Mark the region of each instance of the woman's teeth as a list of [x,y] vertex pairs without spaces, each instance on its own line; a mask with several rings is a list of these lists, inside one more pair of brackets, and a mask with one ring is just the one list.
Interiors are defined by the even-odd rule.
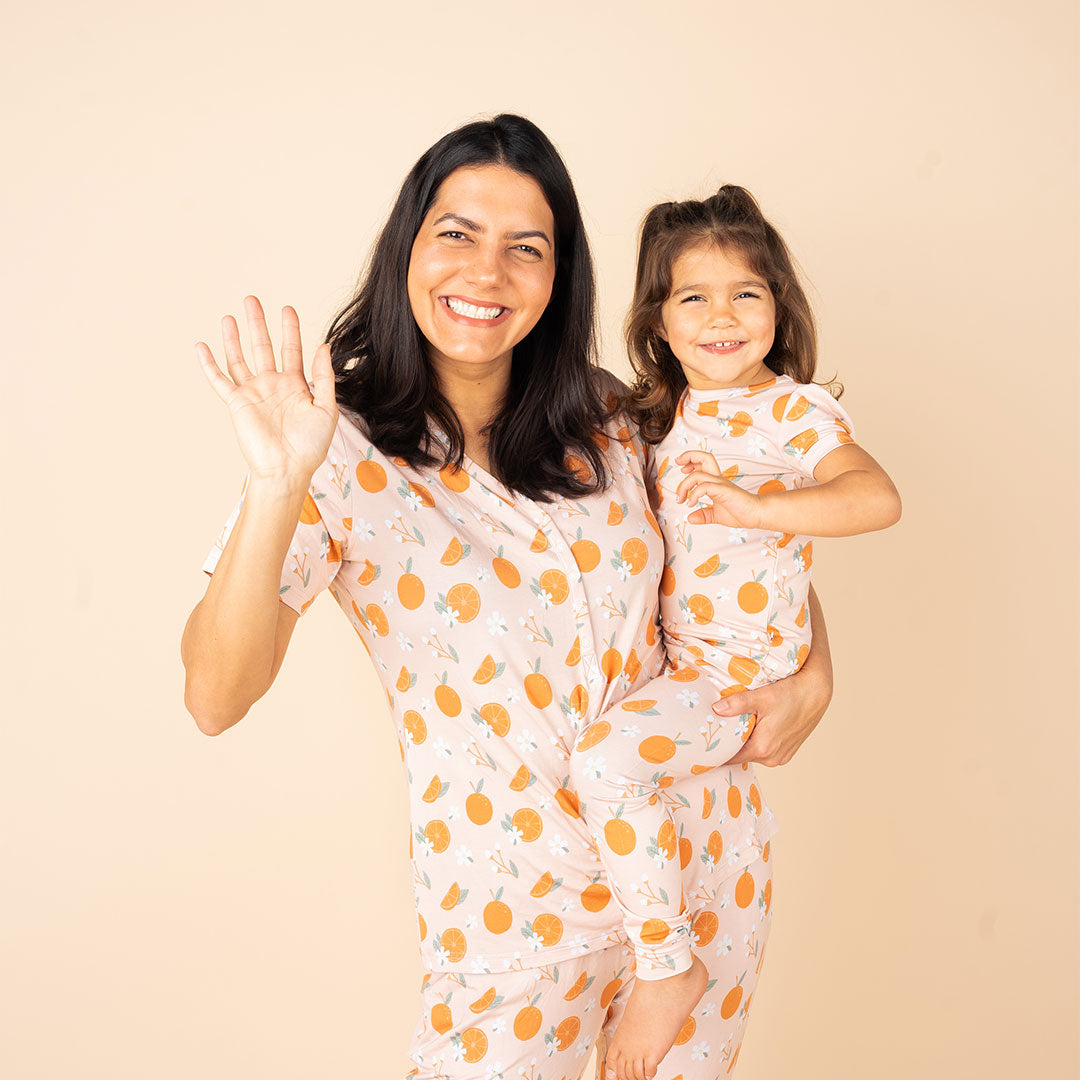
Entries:
[[457,314],[476,319],[495,319],[506,310],[502,307],[478,307],[453,298],[447,298],[446,302],[448,307]]

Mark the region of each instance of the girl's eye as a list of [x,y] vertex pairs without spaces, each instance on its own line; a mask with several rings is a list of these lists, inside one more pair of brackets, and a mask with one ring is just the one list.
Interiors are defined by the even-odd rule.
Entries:
[[699,294],[695,294],[690,296],[685,297],[681,302],[682,303],[689,302],[695,300],[704,300],[705,298]]
[[744,297],[756,298],[760,298],[760,293],[745,291],[737,294],[736,299]]

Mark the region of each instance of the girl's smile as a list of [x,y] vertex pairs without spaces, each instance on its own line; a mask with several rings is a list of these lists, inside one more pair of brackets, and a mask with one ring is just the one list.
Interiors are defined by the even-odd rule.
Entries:
[[662,307],[660,332],[681,364],[690,388],[707,390],[741,386],[767,380],[771,375],[764,362],[774,343],[777,314],[772,293],[766,282],[750,268],[739,253],[708,243],[685,250],[672,264],[672,291]]

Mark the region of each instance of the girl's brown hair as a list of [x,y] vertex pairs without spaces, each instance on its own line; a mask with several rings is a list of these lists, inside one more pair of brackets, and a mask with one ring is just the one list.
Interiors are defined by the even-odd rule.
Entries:
[[709,199],[657,204],[646,215],[641,230],[633,299],[626,325],[626,343],[636,378],[624,406],[647,442],[658,443],[672,427],[679,398],[688,383],[679,362],[660,333],[661,309],[671,293],[673,264],[689,248],[709,243],[738,252],[770,288],[776,308],[777,322],[774,343],[764,362],[771,370],[805,384],[813,381],[817,358],[816,330],[813,314],[785,242],[763,215],[751,192],[737,185],[725,185]]

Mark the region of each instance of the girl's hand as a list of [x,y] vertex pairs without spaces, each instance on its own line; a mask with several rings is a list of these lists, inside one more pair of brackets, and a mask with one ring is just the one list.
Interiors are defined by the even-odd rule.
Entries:
[[305,379],[298,317],[292,306],[282,309],[282,371],[278,371],[261,304],[255,296],[247,296],[244,303],[255,360],[255,374],[249,368],[243,356],[237,323],[231,315],[222,319],[222,333],[229,378],[223,374],[209,347],[203,342],[196,343],[196,355],[213,390],[227,404],[240,448],[254,478],[301,479],[306,485],[328,451],[338,419],[334,374],[328,344],[319,345],[312,361],[313,396]]
[[694,468],[680,483],[677,489],[677,502],[688,501],[692,506],[703,496],[708,496],[713,505],[694,509],[686,519],[692,524],[716,524],[742,528],[760,528],[760,497],[717,475],[706,470]]
[[[809,662],[798,673],[773,683],[732,695],[717,702],[711,708],[719,716],[735,716],[746,713],[757,715],[757,722],[749,737],[737,753],[725,764],[732,765],[744,762],[758,762],[767,766],[785,765],[789,761],[816,726],[825,712],[832,694],[831,667],[823,672],[819,665],[810,670]],[[819,647],[816,638],[814,648]]]

